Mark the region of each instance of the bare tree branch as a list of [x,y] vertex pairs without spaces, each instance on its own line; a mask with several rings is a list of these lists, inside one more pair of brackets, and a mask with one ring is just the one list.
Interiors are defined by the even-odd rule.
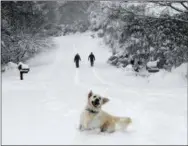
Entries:
[[[185,5],[184,2],[181,2],[181,4],[184,8],[188,10],[188,6]],[[188,4],[188,3],[187,2],[187,4]]]
[[172,5],[174,2],[152,2],[161,6],[166,6],[172,8],[172,9],[182,13],[188,13],[187,8],[188,8],[183,2],[177,2],[180,4],[185,8],[186,8],[186,10],[183,10],[176,7]]
[[188,13],[187,11],[181,10],[174,6],[173,7],[171,2],[169,6],[170,7],[175,10],[179,12],[186,13]]
[[[128,13],[130,13],[126,15],[129,16],[127,15],[131,14],[135,16],[135,17],[144,18],[148,18],[161,19],[167,19],[168,18],[169,19],[178,21],[188,23],[188,21],[186,20],[181,19],[172,17],[166,17],[162,16],[164,17],[160,16],[162,17],[157,17],[146,15],[142,15],[136,14],[127,10],[124,11]],[[124,16],[126,16],[125,14]]]
[[[125,11],[124,15],[125,17],[125,13],[127,13],[133,15],[137,17],[144,18],[148,17],[156,19],[167,19],[167,17],[157,17],[144,15],[136,14],[133,12],[126,9],[123,9],[124,13]],[[168,2],[163,3],[165,2],[152,2],[158,4],[162,6],[168,6],[173,8],[176,9],[176,7],[172,6],[172,3]],[[188,23],[188,21],[186,20],[181,19],[172,17],[168,17],[168,19],[174,20],[182,22]],[[188,11],[185,11],[177,9],[178,12],[179,10],[179,12],[188,14]],[[119,9],[109,8],[110,9],[114,11],[119,11]]]

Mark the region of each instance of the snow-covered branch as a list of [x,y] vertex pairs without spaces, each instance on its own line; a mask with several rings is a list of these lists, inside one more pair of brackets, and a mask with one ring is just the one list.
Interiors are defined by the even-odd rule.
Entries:
[[[155,3],[161,6],[166,6],[171,8],[176,11],[181,13],[185,13],[188,14],[188,10],[186,5],[184,3],[188,4],[186,3],[188,2],[152,2]],[[180,7],[172,5],[174,4],[175,4],[175,3],[180,5],[184,7],[186,9],[181,9]]]

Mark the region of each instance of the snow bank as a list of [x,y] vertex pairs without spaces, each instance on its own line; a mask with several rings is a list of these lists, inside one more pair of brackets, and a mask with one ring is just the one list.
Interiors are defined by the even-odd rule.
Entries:
[[133,72],[133,68],[131,64],[130,64],[126,66],[125,69],[126,72],[131,72],[132,73]]
[[162,86],[174,87],[178,87],[187,86],[187,63],[185,63],[180,66],[176,68],[173,68],[171,72],[165,71],[166,70],[161,70],[157,73],[153,73],[149,76],[148,81],[149,79],[149,84],[152,85],[156,86],[160,86],[164,87]]
[[6,64],[7,65],[2,66],[2,71],[6,71],[15,70],[17,69],[17,64],[13,62],[10,62]]
[[121,69],[125,72],[126,77],[127,76],[135,76],[136,74],[136,73],[133,68],[131,64],[129,64],[124,68]]
[[21,65],[22,65],[22,68],[29,69],[29,66],[28,65],[21,62],[20,62],[17,64],[13,62],[10,62],[6,64],[7,65],[2,66],[2,71],[6,72],[5,71],[13,72],[18,70],[18,66]]
[[187,71],[188,63],[183,63],[183,64],[176,68],[173,68],[172,71],[173,72],[176,74],[182,75],[182,77],[187,77]]
[[[130,76],[142,78],[146,81],[147,84],[145,84],[146,86],[157,87],[166,87],[164,88],[173,87],[177,87],[179,88],[187,86],[188,75],[187,74],[187,68],[188,64],[186,63],[185,63],[180,66],[176,68],[173,68],[171,72],[169,72],[163,69],[159,70],[159,72],[155,73],[149,73],[145,68],[141,69],[139,73],[135,72],[133,68],[130,64],[123,68],[122,67],[123,72],[124,70],[125,76]],[[154,65],[153,63],[152,65]]]

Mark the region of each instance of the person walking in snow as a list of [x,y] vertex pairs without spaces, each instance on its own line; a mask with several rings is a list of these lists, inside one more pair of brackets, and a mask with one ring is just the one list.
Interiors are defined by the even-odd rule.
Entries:
[[89,56],[88,55],[88,59],[90,62],[91,66],[93,66],[94,65],[95,57],[93,53],[91,52]]
[[76,65],[76,68],[79,68],[79,61],[81,61],[80,55],[77,53],[74,58],[74,61]]

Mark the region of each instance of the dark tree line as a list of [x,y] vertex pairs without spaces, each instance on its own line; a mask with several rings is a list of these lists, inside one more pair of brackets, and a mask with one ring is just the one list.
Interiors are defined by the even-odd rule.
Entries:
[[39,7],[36,2],[29,1],[23,2],[25,1],[1,1],[1,34],[1,58],[2,64],[4,64],[10,61],[17,63],[19,61],[23,61],[27,59],[36,53],[40,51],[42,47],[47,47],[46,40],[47,38],[43,36],[45,24],[47,23],[47,20],[44,13],[43,12]]
[[1,62],[3,65],[11,61],[12,62],[17,63],[20,61],[24,61],[30,58],[34,55],[46,49],[52,48],[53,43],[51,37],[54,36],[62,35],[62,33],[67,34],[73,32],[79,31],[83,32],[87,30],[89,25],[87,15],[88,17],[87,8],[92,2],[61,1],[1,1],[1,49]]

